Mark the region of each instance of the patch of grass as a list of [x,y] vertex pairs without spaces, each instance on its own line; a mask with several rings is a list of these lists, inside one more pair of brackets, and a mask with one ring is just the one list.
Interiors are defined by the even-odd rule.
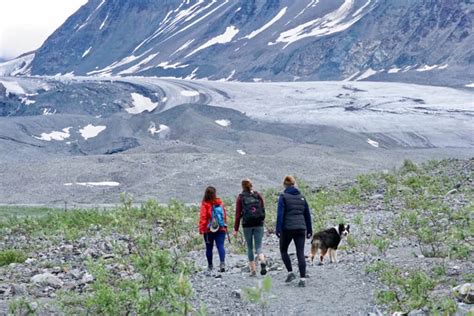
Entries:
[[378,303],[387,306],[390,311],[395,312],[408,312],[425,307],[429,307],[433,313],[449,314],[453,310],[452,300],[448,297],[433,297],[432,292],[436,286],[440,281],[440,279],[430,276],[426,272],[415,269],[405,271],[386,262],[381,261],[366,267],[366,273],[375,273],[383,284],[385,285],[385,289],[379,290],[376,296]]
[[15,299],[11,301],[8,307],[8,315],[34,315],[36,314],[36,310],[32,303],[27,300],[27,299],[22,297],[22,298]]
[[8,249],[0,251],[0,267],[3,266],[8,265],[12,263],[23,263],[28,258],[26,254],[23,251],[15,249]]
[[17,206],[0,206],[0,219],[4,219],[10,217],[23,217],[32,216],[34,217],[48,215],[46,214],[57,212],[62,212],[65,210],[55,208],[39,207]]

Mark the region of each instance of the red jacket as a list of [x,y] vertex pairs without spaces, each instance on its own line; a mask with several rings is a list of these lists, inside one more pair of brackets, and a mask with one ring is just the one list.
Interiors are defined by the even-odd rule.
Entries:
[[[223,208],[224,212],[224,220],[226,224],[227,222],[227,217],[226,210],[223,203],[218,197],[215,201],[210,202],[204,201],[201,203],[200,212],[199,229],[199,233],[202,234],[210,232],[209,228],[208,226],[211,221],[212,217],[212,207],[215,205],[219,205]],[[219,232],[220,231],[224,231],[225,232],[228,230],[225,228],[220,228]]]

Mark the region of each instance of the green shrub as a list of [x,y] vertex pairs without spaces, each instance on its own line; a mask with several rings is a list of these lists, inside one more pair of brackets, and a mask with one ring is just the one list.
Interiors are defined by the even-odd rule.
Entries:
[[357,177],[357,182],[358,186],[362,192],[366,193],[370,193],[374,191],[377,187],[377,183],[374,181],[374,177],[371,175],[360,175],[358,176]]
[[105,262],[89,262],[88,269],[94,277],[94,281],[84,300],[63,300],[66,312],[74,314],[82,311],[87,314],[116,315],[160,315],[177,314],[188,315],[193,311],[190,302],[193,292],[187,277],[190,271],[184,261],[180,261],[177,266],[169,252],[161,248],[151,234],[145,234],[133,241],[135,251],[130,256],[121,258],[122,263],[130,267],[135,273],[126,278],[108,269]]
[[390,240],[387,239],[382,237],[378,237],[380,238],[376,238],[372,239],[372,244],[376,247],[380,254],[385,255],[388,248],[390,244]]
[[9,303],[8,308],[8,315],[19,316],[27,316],[34,315],[36,314],[36,310],[34,306],[28,301],[24,298],[19,298],[14,300],[13,300]]
[[407,160],[404,160],[403,164],[400,170],[401,174],[404,175],[408,173],[413,172],[415,173],[418,172],[418,168],[416,164],[410,160],[406,159]]
[[243,289],[244,293],[244,298],[249,301],[260,306],[262,316],[265,315],[266,309],[271,299],[275,297],[275,296],[271,294],[272,280],[270,276],[266,276],[262,281],[259,281],[255,287],[245,288]]
[[27,258],[27,256],[23,251],[15,249],[8,249],[0,251],[0,267],[3,266],[8,265],[12,263],[24,263]]
[[383,261],[379,261],[365,268],[367,273],[375,273],[383,284],[385,285],[385,289],[379,290],[376,295],[378,303],[387,306],[391,312],[407,312],[425,307],[430,308],[432,314],[449,315],[453,313],[456,309],[456,303],[449,297],[437,297],[433,295],[433,291],[438,283],[442,282],[441,275],[445,271],[437,267],[435,273],[438,277],[431,277],[425,272],[417,269],[409,270],[404,270]]

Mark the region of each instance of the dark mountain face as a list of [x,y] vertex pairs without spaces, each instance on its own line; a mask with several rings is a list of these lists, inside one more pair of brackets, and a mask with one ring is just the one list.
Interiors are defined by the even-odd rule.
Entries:
[[45,75],[73,73],[77,75],[112,75],[167,76],[185,78],[201,78],[251,81],[268,80],[369,80],[400,81],[452,85],[463,85],[474,81],[474,40],[473,33],[474,3],[470,1],[432,0],[411,1],[407,0],[246,0],[90,0],[53,33],[37,52],[31,66],[32,74]]

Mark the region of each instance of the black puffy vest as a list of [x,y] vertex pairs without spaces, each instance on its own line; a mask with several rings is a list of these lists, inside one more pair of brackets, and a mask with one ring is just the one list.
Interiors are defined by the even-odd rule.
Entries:
[[300,194],[295,195],[286,193],[283,193],[284,203],[285,201],[285,206],[283,222],[283,230],[306,230],[306,223],[304,215],[305,209],[305,198]]

